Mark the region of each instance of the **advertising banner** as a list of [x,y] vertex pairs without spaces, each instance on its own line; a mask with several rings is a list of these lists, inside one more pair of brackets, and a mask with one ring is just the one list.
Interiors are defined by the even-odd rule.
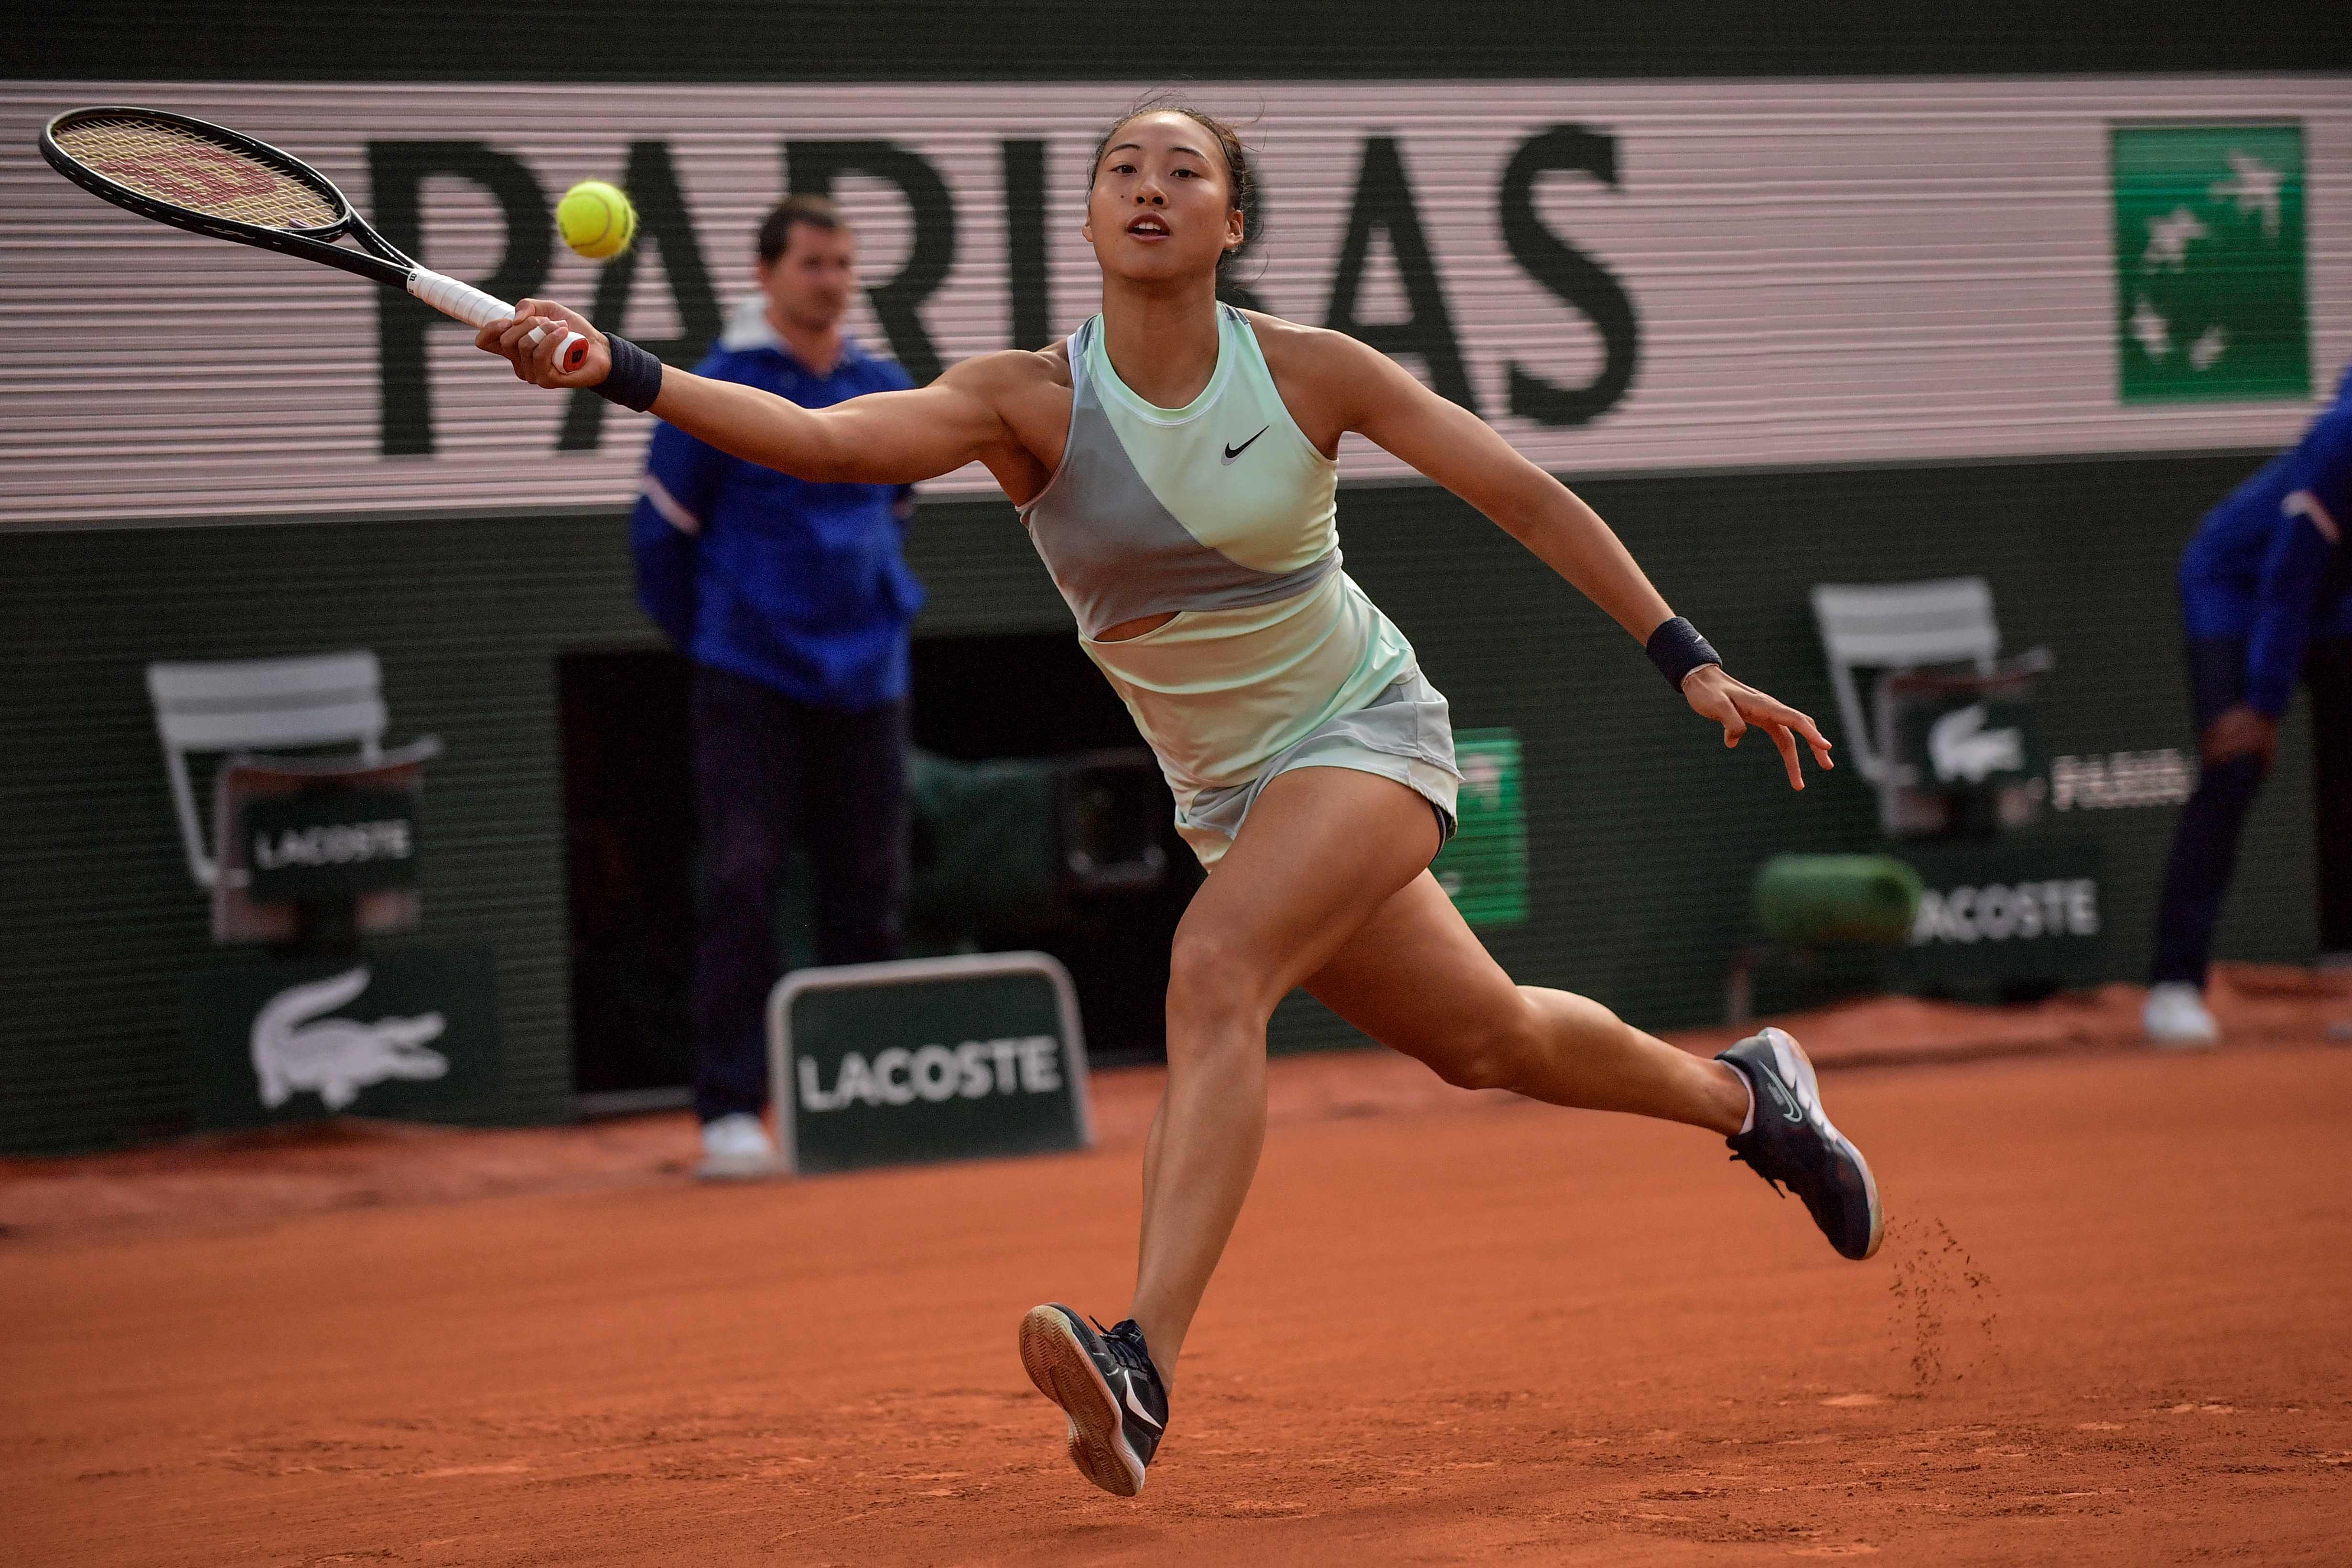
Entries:
[[[2352,101],[2330,76],[2027,79],[1206,83],[1190,96],[1245,121],[1265,197],[1237,301],[1371,342],[1562,475],[2242,448],[2284,444],[2352,349]],[[47,117],[90,102],[148,103],[227,123],[313,161],[404,250],[506,298],[558,297],[684,365],[698,359],[751,284],[755,226],[786,192],[831,192],[857,223],[866,291],[851,325],[922,379],[971,354],[1049,343],[1097,308],[1097,270],[1079,231],[1094,141],[1142,83],[235,84],[34,81],[0,85],[0,525],[623,506],[635,495],[647,421],[593,397],[525,390],[424,305],[326,269],[142,223],[59,180],[33,149]],[[635,247],[602,266],[569,254],[553,236],[554,200],[589,177],[627,187],[642,217]],[[1402,477],[1402,464],[1351,437],[1340,455],[1349,479]],[[935,481],[932,494],[990,493],[977,466]]]
[[1062,964],[1046,953],[1011,952],[797,970],[784,977],[771,995],[769,1021],[772,1077],[780,1152],[788,1168],[801,1173],[1075,1149],[1091,1144],[1087,1060],[1074,990]]
[[345,897],[392,887],[413,886],[418,881],[418,794],[413,790],[353,788],[265,796],[247,801],[239,814],[250,879],[247,896],[257,902]]
[[2090,984],[2103,979],[2108,931],[2101,885],[2105,866],[2104,846],[2095,837],[2031,834],[1990,840],[1908,843],[1892,852],[1916,871],[1924,887],[1902,965],[1906,983],[1934,986],[1973,983]]
[[339,1113],[421,1121],[478,1120],[502,1110],[501,1050],[493,951],[487,943],[408,945],[354,956],[260,961],[209,967],[187,976],[184,996],[199,1128],[231,1129],[310,1120]]
[[2041,816],[2049,793],[2048,763],[2027,673],[1988,679],[1921,672],[1892,675],[1882,682],[1891,735],[1889,799],[1882,812],[1882,826],[1895,837],[1927,837],[1958,833],[1988,836],[2028,826]]
[[1526,791],[1518,734],[1511,729],[1473,729],[1455,731],[1456,760],[1463,777],[1457,795],[1457,831],[1433,859],[1430,870],[1473,929],[1524,925],[1529,917]]
[[2305,396],[2313,390],[2305,301],[2306,245],[2303,128],[2286,125],[2128,126],[2112,132],[2121,385],[2126,402]]

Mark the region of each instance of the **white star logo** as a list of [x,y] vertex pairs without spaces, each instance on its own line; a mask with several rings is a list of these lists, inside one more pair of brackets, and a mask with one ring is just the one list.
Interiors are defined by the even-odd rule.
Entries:
[[2178,271],[2184,268],[2187,246],[2193,240],[2208,237],[2210,231],[2188,206],[2180,206],[2163,217],[2147,220],[2148,243],[2141,262],[2143,269],[2168,268]]
[[2210,369],[2221,356],[2226,347],[2227,332],[2221,325],[2216,324],[2209,327],[2190,346],[2188,356],[2192,368],[2200,372]]
[[2168,321],[2155,310],[2146,296],[2138,297],[2136,309],[2129,319],[2130,331],[2151,360],[2162,360],[2171,352]]
[[2271,169],[2252,156],[2232,150],[2226,155],[2234,174],[2233,178],[2212,184],[2209,194],[2215,198],[2234,198],[2239,214],[2260,212],[2264,235],[2276,237],[2281,223],[2281,192],[2284,177],[2283,172]]
[[1462,774],[1465,784],[1489,808],[1499,806],[1501,796],[1502,769],[1499,762],[1491,756],[1475,755],[1463,759]]

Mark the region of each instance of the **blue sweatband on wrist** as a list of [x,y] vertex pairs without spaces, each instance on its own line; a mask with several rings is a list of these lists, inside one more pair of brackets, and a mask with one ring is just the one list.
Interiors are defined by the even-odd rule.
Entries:
[[1661,624],[1651,635],[1644,647],[1648,656],[1671,686],[1679,691],[1686,676],[1700,666],[1722,664],[1720,657],[1686,618],[1676,616]]
[[610,401],[641,413],[648,410],[661,392],[664,365],[656,355],[618,334],[606,335],[612,364],[606,378],[591,389]]

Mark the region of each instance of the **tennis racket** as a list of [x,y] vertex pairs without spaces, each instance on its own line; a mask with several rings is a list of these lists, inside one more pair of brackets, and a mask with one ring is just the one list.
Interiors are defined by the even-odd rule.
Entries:
[[[383,239],[330,181],[301,161],[272,146],[215,124],[169,111],[136,107],[105,106],[72,110],[51,120],[38,137],[41,154],[58,173],[98,196],[137,215],[193,232],[323,263],[412,295],[432,307],[477,329],[514,315],[514,307],[472,286],[418,265]],[[575,370],[585,361],[590,345],[579,334],[566,333],[558,356],[562,369]],[[359,250],[333,243],[348,235]],[[535,327],[529,339],[537,343],[545,333]]]

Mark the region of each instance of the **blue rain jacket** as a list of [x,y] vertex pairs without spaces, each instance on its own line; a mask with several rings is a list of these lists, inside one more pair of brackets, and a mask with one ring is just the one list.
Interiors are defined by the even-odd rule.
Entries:
[[2347,367],[2332,405],[2293,447],[2271,461],[2210,511],[2183,553],[2179,578],[2189,637],[2246,639],[2245,701],[2273,718],[2284,712],[2298,679],[2307,643],[2314,637],[2352,636],[2352,555],[2341,547],[2341,531],[2352,523],[2352,367]]
[[[649,447],[644,488],[632,519],[632,541],[640,603],[673,642],[696,661],[743,675],[803,702],[849,712],[866,710],[908,695],[909,626],[926,600],[924,591],[903,560],[901,541],[914,505],[913,486],[810,483],[723,453],[667,424],[657,424]],[[908,388],[911,380],[897,363],[848,344],[831,374],[819,377],[795,359],[765,318],[763,300],[744,300],[698,374],[766,389],[804,407],[824,407],[868,393]]]

